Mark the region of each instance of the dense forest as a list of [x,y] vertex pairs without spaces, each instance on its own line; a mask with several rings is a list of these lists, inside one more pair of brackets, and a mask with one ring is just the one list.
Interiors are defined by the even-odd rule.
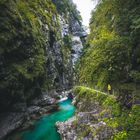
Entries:
[[[82,18],[76,6],[72,0],[0,0],[0,140],[63,140],[92,140],[140,140],[140,0],[98,0],[96,7],[92,10],[90,22],[89,26],[90,32],[87,34],[82,24]],[[46,121],[49,117],[53,123],[52,126]],[[66,102],[59,102],[62,98],[67,98]],[[48,114],[55,115],[52,119]],[[23,134],[27,134],[26,138]],[[73,105],[71,103],[73,98]],[[76,111],[74,115],[75,107]],[[41,123],[41,126],[37,126]],[[43,122],[45,126],[42,126]]]
[[78,69],[79,69],[78,74],[78,79],[79,83],[83,83],[88,85],[92,87],[96,87],[97,89],[101,89],[106,91],[107,84],[111,84],[115,92],[122,94],[131,94],[135,102],[139,97],[140,87],[139,89],[140,81],[140,37],[139,39],[140,33],[140,16],[139,18],[140,10],[140,0],[128,0],[124,1],[118,0],[110,1],[112,0],[105,0],[99,2],[95,9],[93,10],[92,15],[90,22],[90,34],[87,39],[87,44],[83,52],[81,59],[79,60]]
[[121,125],[122,123],[122,127],[111,139],[123,139],[132,140],[140,138],[139,131],[140,131],[140,127],[138,122],[140,118],[139,110],[140,100],[140,0],[103,0],[98,2],[96,8],[92,11],[90,23],[90,33],[87,38],[86,45],[80,58],[77,64],[77,79],[78,85],[84,85],[93,88],[97,90],[101,90],[107,92],[107,87],[109,83],[112,87],[113,93],[116,97],[116,101],[120,104],[121,110],[118,107],[114,108],[114,111],[120,111],[119,116],[118,114],[113,117],[111,121],[109,118],[108,122]]

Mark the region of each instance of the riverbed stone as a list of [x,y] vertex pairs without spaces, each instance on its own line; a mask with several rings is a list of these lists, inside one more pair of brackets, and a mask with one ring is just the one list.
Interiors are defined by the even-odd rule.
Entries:
[[[56,125],[60,134],[62,138],[62,140],[100,140],[104,140],[111,136],[111,134],[115,132],[116,130],[117,129],[108,126],[102,119],[102,117],[108,117],[111,115],[101,107],[100,104],[96,101],[92,102],[94,101],[88,100],[88,101],[84,98],[80,99],[77,97],[76,96],[73,102],[76,106],[77,107],[76,114],[74,117],[64,122],[60,122],[56,123]],[[102,116],[99,114],[103,112],[107,112],[105,114],[105,116]]]
[[25,118],[25,114],[23,113],[8,113],[1,115],[0,120],[3,120],[1,121],[0,122],[0,140],[4,138],[6,135],[10,133],[14,130],[20,127],[23,123]]

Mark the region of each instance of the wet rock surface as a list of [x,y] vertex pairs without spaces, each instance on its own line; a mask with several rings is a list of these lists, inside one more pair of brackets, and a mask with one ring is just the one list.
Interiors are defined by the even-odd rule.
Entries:
[[28,129],[30,127],[34,127],[33,122],[35,120],[39,119],[41,115],[49,114],[51,112],[58,110],[58,106],[55,99],[47,95],[43,95],[37,99],[32,100],[28,107],[27,106],[25,103],[19,103],[14,105],[10,112],[8,112],[0,114],[0,140],[5,138],[5,136],[6,136],[12,132],[16,129],[22,129],[20,130]]
[[8,112],[0,114],[0,140],[3,139],[10,134],[15,130],[17,129],[20,130],[24,130],[35,127],[34,126],[34,121],[39,119],[42,116],[53,112],[57,110],[59,110],[58,104],[57,104],[59,99],[69,96],[67,95],[72,92],[71,90],[65,91],[57,92],[54,90],[51,91],[47,93],[44,93],[39,97],[32,100],[28,105],[25,103],[18,103],[13,106],[10,112]]
[[[102,121],[102,117],[100,115],[101,112],[104,111],[97,102],[85,102],[84,98],[82,101],[78,101],[78,100],[77,96],[74,100],[74,104],[77,106],[77,110],[76,115],[72,118],[64,122],[57,122],[56,125],[61,136],[62,140],[104,140],[109,138],[113,132],[117,131],[106,124],[106,122]],[[103,117],[106,117],[110,115],[106,113],[106,116]]]
[[71,140],[75,140],[76,138],[76,132],[73,128],[72,130],[73,125],[72,127],[73,122],[77,119],[74,117],[70,118],[68,121],[62,122],[57,122],[56,125],[57,129],[58,127],[58,131],[61,135],[61,138],[64,140],[69,140],[67,139]]
[[0,139],[2,139],[8,134],[17,128],[18,128],[23,124],[25,115],[24,113],[14,113],[10,112],[12,113],[6,113],[2,115],[0,115],[0,121],[1,119],[0,124]]

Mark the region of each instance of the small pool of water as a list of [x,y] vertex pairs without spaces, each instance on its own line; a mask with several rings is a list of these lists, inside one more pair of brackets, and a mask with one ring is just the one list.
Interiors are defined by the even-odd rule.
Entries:
[[[61,140],[61,138],[55,126],[55,123],[58,121],[65,121],[74,115],[75,109],[75,107],[71,104],[71,100],[68,99],[59,103],[60,110],[49,115],[42,117],[41,119],[36,122],[35,123],[35,127],[34,129],[23,132],[22,133],[22,137],[21,134],[19,139],[16,138],[16,140]],[[15,140],[14,138],[13,140]]]

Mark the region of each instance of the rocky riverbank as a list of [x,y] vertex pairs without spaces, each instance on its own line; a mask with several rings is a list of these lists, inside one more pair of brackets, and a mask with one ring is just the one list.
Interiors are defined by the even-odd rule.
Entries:
[[[4,113],[0,115],[0,140],[3,140],[7,135],[11,134],[14,130],[18,129],[19,130],[25,130],[31,127],[34,127],[34,123],[33,122],[38,119],[42,116],[50,113],[59,109],[58,104],[57,104],[59,99],[67,96],[71,91],[71,90],[69,91],[64,91],[60,93],[55,92],[57,91],[51,91],[49,94],[45,94],[45,93],[41,96],[31,101],[28,106],[24,103],[16,104],[11,110],[11,111]],[[53,92],[53,94],[51,93]]]
[[67,121],[63,122],[57,122],[56,125],[58,129],[58,131],[61,135],[62,140],[79,140],[77,139],[84,140],[103,140],[107,138],[114,132],[115,132],[115,129],[111,129],[113,128],[107,126],[107,124],[103,121],[98,121],[99,117],[98,118],[99,114],[95,112],[90,111],[92,112],[79,112],[76,116],[72,118]]
[[[84,90],[86,91],[76,91],[76,96],[73,102],[77,109],[76,114],[74,117],[64,122],[57,122],[56,125],[61,136],[62,140],[104,140],[110,138],[112,134],[116,132],[116,129],[108,125],[104,119],[107,118],[111,118],[112,114],[110,114],[109,110],[102,107],[101,103],[101,99],[103,99],[108,96],[108,95],[95,91],[91,91],[94,93],[89,93],[91,92],[88,88]],[[100,98],[100,101],[97,99]],[[111,97],[112,99],[113,101],[113,97]],[[86,94],[87,91],[87,96]]]
[[65,122],[57,122],[56,125],[58,129],[58,132],[61,134],[62,140],[115,140],[129,140],[139,139],[140,138],[139,133],[139,122],[138,124],[140,117],[140,106],[135,104],[136,105],[133,105],[131,109],[129,108],[123,107],[121,103],[117,100],[116,96],[107,94],[87,87],[79,86],[80,87],[75,87],[73,91],[76,97],[75,98],[73,102],[73,103],[76,107],[76,113],[74,117],[69,120]]
[[[29,127],[33,127],[33,125],[32,121],[37,119],[41,116],[45,114],[47,114],[54,110],[57,110],[58,108],[57,104],[55,99],[48,96],[43,96],[39,98],[41,99],[37,99],[33,100],[31,105],[25,108],[25,106],[23,105],[20,106],[21,108],[21,109],[18,108],[19,104],[15,105],[15,107],[12,111],[4,113],[1,115],[0,116],[0,139],[4,139],[5,137],[6,136],[12,132],[16,129],[19,128],[23,129],[27,129]],[[17,107],[18,109],[18,111],[17,112]],[[27,111],[24,111],[25,110]]]

